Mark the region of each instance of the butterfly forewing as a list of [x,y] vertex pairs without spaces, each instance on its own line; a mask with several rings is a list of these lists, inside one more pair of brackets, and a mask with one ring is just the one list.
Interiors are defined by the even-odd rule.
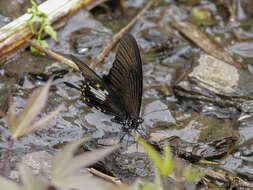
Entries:
[[139,49],[137,44],[133,36],[129,34],[125,34],[121,39],[119,44],[117,53],[116,58],[110,71],[108,75],[104,77],[105,81],[120,99],[124,108],[129,116],[134,116],[138,117],[140,112],[141,103],[143,86],[142,65]]
[[76,63],[85,79],[80,87],[80,91],[82,92],[83,99],[88,106],[93,107],[102,112],[116,116],[120,118],[126,118],[126,113],[117,98],[109,87],[106,86],[106,85],[100,76],[99,76],[84,63],[80,60],[72,55],[71,57],[74,62]]
[[72,55],[71,54],[71,58],[78,67],[85,79],[87,79],[91,81],[96,81],[100,83],[102,82],[102,78],[95,73],[94,71],[89,68],[86,64],[76,57]]

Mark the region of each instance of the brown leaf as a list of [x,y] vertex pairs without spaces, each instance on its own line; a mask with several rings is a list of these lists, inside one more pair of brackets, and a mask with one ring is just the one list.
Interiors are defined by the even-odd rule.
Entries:
[[81,144],[88,139],[84,138],[67,145],[64,149],[55,156],[53,162],[52,179],[52,183],[58,187],[73,189],[90,189],[89,186],[92,187],[92,182],[94,187],[94,183],[95,184],[91,178],[85,180],[85,177],[80,175],[80,169],[84,167],[86,167],[104,157],[119,147],[118,145],[101,150],[97,150],[87,153],[82,154],[75,157],[73,155],[74,152],[80,144]]
[[44,118],[38,121],[33,124],[35,118],[39,115],[46,104],[49,92],[50,87],[52,80],[50,79],[44,86],[39,88],[34,91],[28,100],[22,112],[18,114],[16,114],[15,107],[14,107],[12,99],[10,101],[9,111],[7,115],[5,114],[4,113],[4,117],[6,120],[10,129],[12,138],[16,139],[41,128],[58,114],[63,107],[62,105],[60,106],[53,112]]
[[22,113],[18,115],[18,116],[15,122],[16,122],[17,125],[11,127],[15,127],[16,128],[14,133],[12,134],[13,138],[17,138],[24,135],[27,127],[32,124],[32,123],[38,114],[40,114],[46,103],[48,96],[49,89],[51,84],[51,80],[49,80],[44,86],[37,89],[33,92],[31,96],[28,100],[26,104]]
[[35,123],[31,125],[29,125],[26,129],[25,127],[24,135],[34,132],[42,128],[49,122],[58,115],[60,111],[64,108],[64,105],[62,104],[58,106],[53,112],[49,113],[50,114],[46,116]]

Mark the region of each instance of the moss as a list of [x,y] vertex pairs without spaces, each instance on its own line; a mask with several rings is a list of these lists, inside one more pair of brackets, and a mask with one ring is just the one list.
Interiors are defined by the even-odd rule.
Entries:
[[228,136],[231,135],[232,129],[231,131],[231,126],[230,126],[225,122],[223,120],[215,119],[217,118],[203,117],[200,122],[202,123],[203,127],[201,130],[200,137],[200,139],[199,140],[203,142],[208,142],[217,139],[223,138]]
[[199,26],[210,26],[218,24],[218,21],[214,19],[210,10],[209,9],[199,8],[195,8],[193,11],[191,21],[192,19],[192,23],[193,22]]
[[111,20],[109,21],[103,22],[103,25],[108,28],[112,30],[113,33],[117,33],[119,31],[121,31],[119,30],[123,27],[119,24],[117,23],[114,22],[116,21]]

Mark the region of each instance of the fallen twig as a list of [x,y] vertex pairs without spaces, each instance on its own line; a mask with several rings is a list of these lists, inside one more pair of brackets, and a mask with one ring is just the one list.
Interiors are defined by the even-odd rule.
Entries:
[[189,22],[185,21],[179,21],[175,19],[173,19],[172,23],[171,21],[172,26],[173,26],[178,30],[185,36],[188,38],[207,53],[217,58],[218,59],[222,60],[229,64],[233,65],[239,68],[243,69],[243,65],[240,64],[235,61],[231,55],[224,50],[224,48],[214,41],[209,38],[206,34],[201,31],[200,31],[198,27],[194,25]]
[[106,44],[108,45],[104,47],[101,53],[97,56],[95,60],[91,62],[90,67],[92,69],[94,69],[97,65],[99,63],[103,61],[105,57],[111,50],[122,36],[123,34],[129,30],[144,13],[144,12],[150,8],[155,1],[156,0],[150,0],[145,6],[130,22],[123,28],[117,33],[114,35],[110,43]]
[[72,61],[48,49],[46,49],[38,45],[31,40],[29,39],[25,39],[26,42],[30,45],[34,47],[40,51],[46,54],[56,60],[69,66],[74,69],[78,71],[80,71],[76,64]]
[[102,178],[113,183],[118,185],[122,184],[120,180],[116,178],[103,173],[93,168],[87,168],[88,171],[94,175]]

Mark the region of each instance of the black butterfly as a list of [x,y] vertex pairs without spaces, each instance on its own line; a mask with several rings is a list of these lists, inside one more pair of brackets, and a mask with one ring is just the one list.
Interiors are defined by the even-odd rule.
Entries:
[[84,63],[77,58],[71,55],[72,60],[74,61],[81,71],[84,78],[83,84],[79,88],[69,83],[65,83],[69,86],[77,89],[81,91],[85,102],[88,106],[93,107],[102,112],[115,116],[112,121],[122,124],[129,127],[131,129],[136,129],[144,120],[140,117],[139,117],[141,105],[142,97],[143,84],[142,63],[140,54],[138,46],[135,39],[132,35],[128,33],[123,36],[120,40],[115,60],[111,69],[110,70],[108,75],[104,75],[102,78],[99,76]]

